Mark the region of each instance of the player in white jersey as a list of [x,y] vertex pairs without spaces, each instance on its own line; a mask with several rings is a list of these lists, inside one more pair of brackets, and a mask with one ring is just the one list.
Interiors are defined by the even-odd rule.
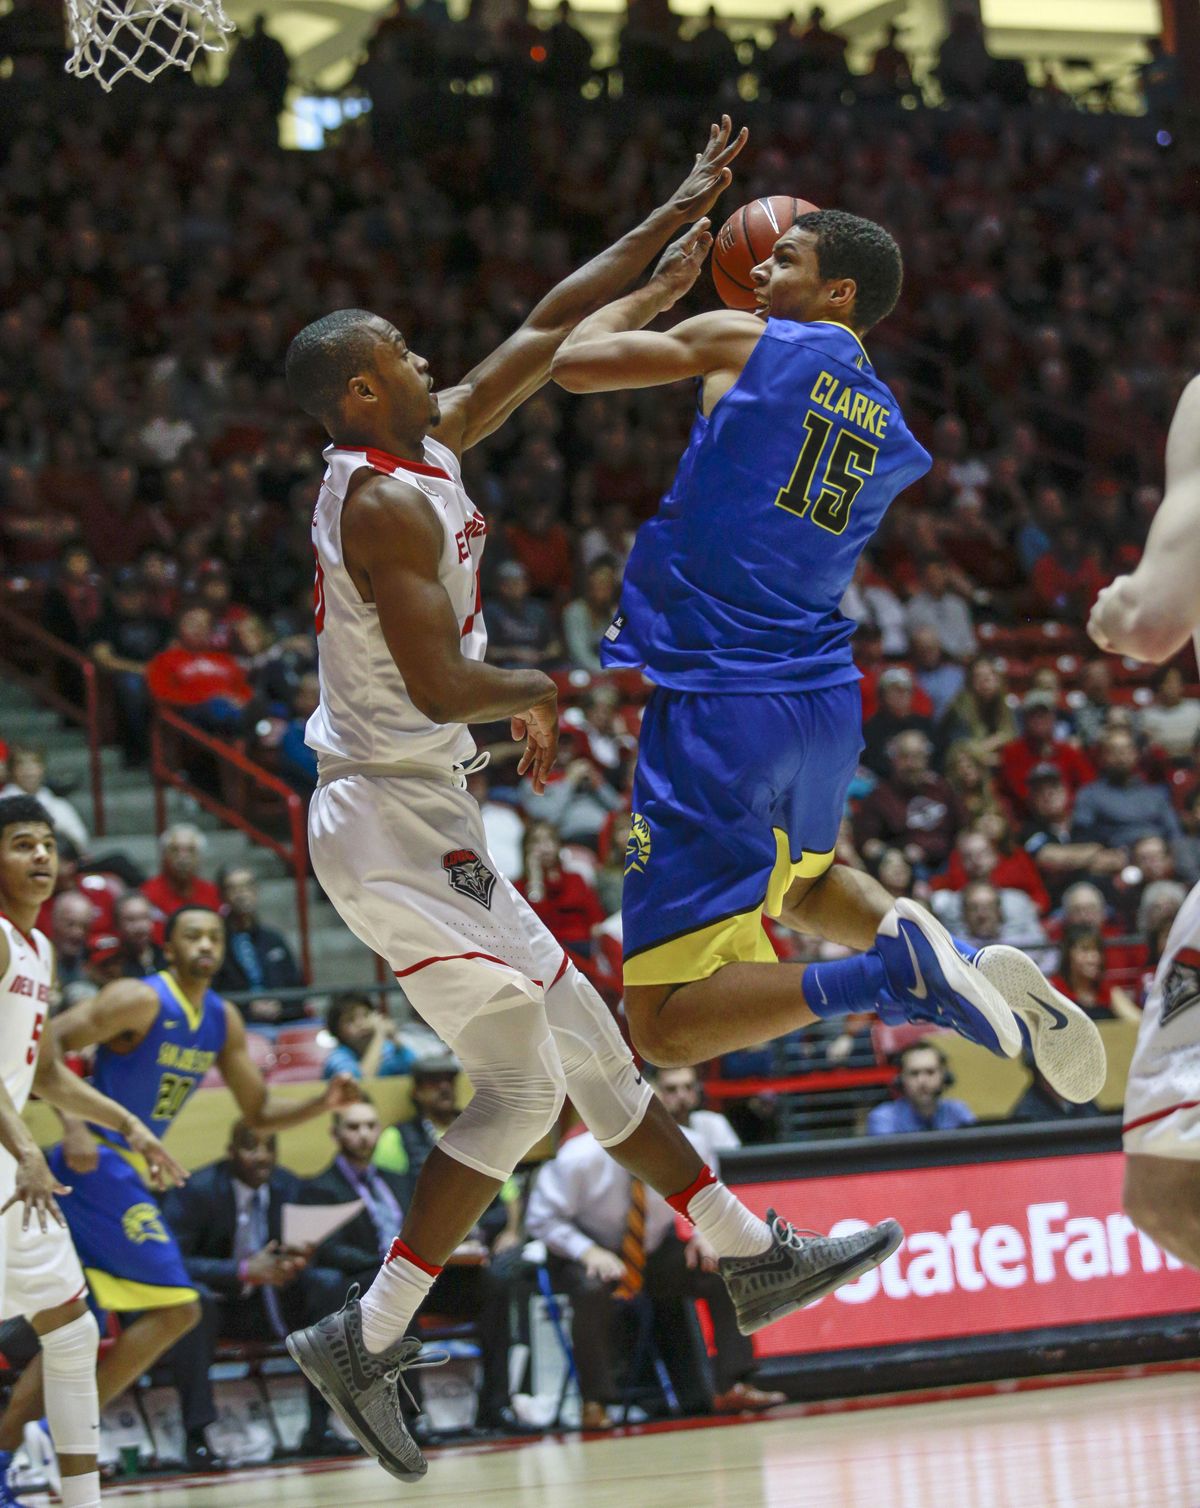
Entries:
[[[288,387],[333,440],[313,523],[321,701],[307,732],[319,759],[319,784],[309,810],[315,874],[350,928],[391,965],[414,1006],[456,1052],[473,1084],[474,1098],[426,1161],[399,1238],[367,1295],[289,1339],[289,1351],[367,1449],[400,1480],[417,1480],[427,1467],[398,1409],[396,1377],[418,1362],[419,1343],[403,1336],[434,1277],[523,1156],[555,1125],[567,1093],[601,1145],[690,1219],[720,1266],[747,1334],[884,1260],[902,1237],[892,1220],[837,1240],[806,1239],[768,1211],[769,1225],[745,1208],[713,1175],[645,1083],[602,1001],[491,860],[478,806],[464,789],[474,747],[465,724],[510,717],[515,738],[526,740],[519,768],[542,791],[558,748],[555,684],[538,670],[501,670],[487,663],[477,574],[486,524],[463,490],[459,458],[547,381],[554,354],[575,324],[634,280],[670,238],[709,209],[731,178],[727,165],[742,145],[725,119],[672,199],[626,236],[551,291],[516,333],[456,386],[434,395],[427,365],[388,322],[361,311],[339,311],[302,330],[288,351]],[[703,219],[666,254],[677,258],[708,223]]]
[[0,1177],[0,1318],[25,1315],[41,1341],[48,1419],[61,1470],[63,1508],[93,1508],[100,1498],[96,1458],[99,1418],[96,1372],[98,1328],[85,1300],[87,1286],[56,1200],[72,1191],[56,1181],[20,1113],[32,1091],[62,1112],[82,1116],[120,1132],[144,1155],[160,1181],[180,1182],[187,1176],[139,1120],[64,1067],[46,1027],[55,979],[51,944],[34,926],[40,907],[53,892],[57,871],[57,851],[48,814],[33,797],[15,796],[0,801]]
[[[1196,886],[1178,913],[1148,996],[1126,1090],[1123,1136],[1127,1155],[1124,1205],[1134,1222],[1174,1255],[1200,1269],[1200,888]],[[1165,495],[1150,528],[1143,557],[1132,575],[1119,577],[1098,596],[1087,627],[1101,649],[1157,664],[1171,659],[1192,639],[1200,656],[1200,429],[1200,378],[1192,379],[1179,401],[1167,441]]]

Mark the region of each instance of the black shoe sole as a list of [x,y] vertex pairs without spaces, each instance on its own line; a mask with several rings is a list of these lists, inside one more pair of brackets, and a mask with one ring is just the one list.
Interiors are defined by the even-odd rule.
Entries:
[[840,1267],[827,1268],[823,1273],[814,1276],[809,1286],[802,1289],[763,1312],[750,1315],[737,1314],[738,1329],[742,1335],[749,1336],[788,1315],[811,1305],[844,1284],[854,1280],[878,1266],[898,1249],[904,1238],[904,1231],[898,1225],[893,1235],[882,1238],[876,1247],[864,1253],[856,1262]]
[[387,1452],[359,1411],[352,1397],[337,1377],[329,1378],[320,1369],[317,1354],[306,1329],[288,1335],[285,1342],[288,1352],[306,1377],[335,1411],[360,1445],[386,1471],[396,1479],[408,1483],[414,1483],[423,1479],[429,1469],[423,1458],[421,1469],[416,1471],[392,1462]]

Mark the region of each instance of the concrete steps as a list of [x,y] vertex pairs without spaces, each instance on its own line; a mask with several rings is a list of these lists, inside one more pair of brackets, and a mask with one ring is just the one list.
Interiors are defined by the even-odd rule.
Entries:
[[[237,830],[226,828],[185,795],[170,790],[167,795],[168,821],[190,821],[204,831],[207,844],[201,872],[214,879],[222,867],[241,863],[252,869],[259,879],[262,922],[281,931],[298,952],[294,880],[274,853],[255,844]],[[87,742],[83,730],[62,722],[56,713],[42,707],[24,691],[0,678],[0,735],[9,743],[33,743],[45,749],[52,783],[76,782],[68,795],[91,832],[95,832]],[[106,836],[92,839],[95,855],[120,851],[149,875],[159,868],[152,784],[146,771],[125,769],[118,750],[106,748],[101,753]],[[333,989],[371,983],[375,978],[373,955],[349,932],[311,879],[307,880],[313,988]]]

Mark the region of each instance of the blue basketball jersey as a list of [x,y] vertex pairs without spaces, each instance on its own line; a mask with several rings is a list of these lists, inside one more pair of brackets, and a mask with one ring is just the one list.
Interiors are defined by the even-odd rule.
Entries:
[[909,431],[893,395],[878,378],[857,335],[840,324],[770,319],[737,381],[706,417],[698,412],[675,478],[656,515],[641,527],[625,572],[620,609],[601,645],[604,666],[643,668],[652,681],[666,688],[700,692],[787,692],[819,689],[858,679],[850,650],[854,625],[838,609],[859,557],[895,496],[929,469],[932,459]]
[[[132,1051],[119,1052],[104,1044],[97,1049],[93,1074],[94,1086],[136,1115],[161,1139],[218,1056],[226,1041],[225,1005],[217,992],[207,990],[198,1012],[167,970],[144,980],[157,993],[161,1006],[152,1028]],[[109,1129],[93,1128],[103,1141],[130,1157],[124,1138]]]

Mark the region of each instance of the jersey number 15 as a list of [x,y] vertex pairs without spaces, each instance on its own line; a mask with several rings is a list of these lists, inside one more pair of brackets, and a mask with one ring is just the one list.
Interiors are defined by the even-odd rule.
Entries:
[[774,505],[803,518],[810,516],[813,523],[833,534],[841,534],[847,528],[851,508],[866,479],[873,474],[879,452],[878,447],[846,428],[840,428],[831,447],[827,445],[834,422],[810,409],[803,421],[807,434],[787,486],[779,491]]

